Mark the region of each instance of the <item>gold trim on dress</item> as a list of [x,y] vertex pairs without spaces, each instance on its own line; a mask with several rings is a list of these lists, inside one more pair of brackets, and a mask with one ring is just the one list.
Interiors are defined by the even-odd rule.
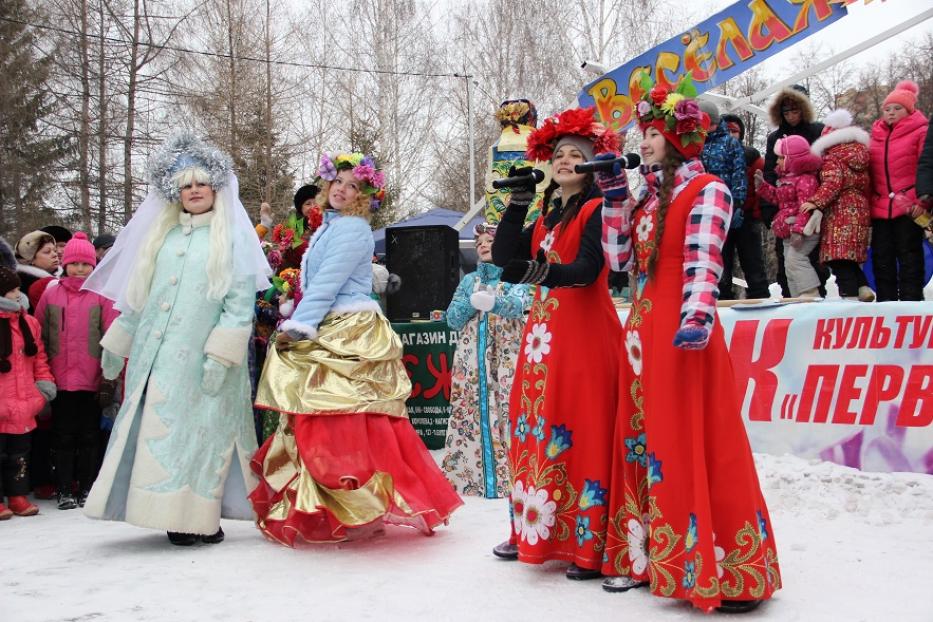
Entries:
[[256,407],[292,414],[332,415],[362,413],[382,414],[408,418],[405,403],[411,392],[411,384],[402,362],[402,343],[386,318],[375,311],[358,312],[327,315],[319,327],[318,337],[314,340],[301,340],[282,346],[270,346],[256,396]]

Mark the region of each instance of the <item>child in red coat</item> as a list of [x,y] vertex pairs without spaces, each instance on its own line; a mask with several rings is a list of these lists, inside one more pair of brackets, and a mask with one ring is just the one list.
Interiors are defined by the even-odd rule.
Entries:
[[[101,338],[117,315],[111,301],[95,292],[81,288],[96,265],[95,249],[84,233],[78,232],[65,244],[62,260],[64,275],[46,288],[35,310],[35,316],[42,325],[44,342],[52,371],[58,388],[58,394],[52,405],[52,438],[59,509],[66,510],[82,506],[97,473],[99,432],[101,411],[98,393],[101,387]],[[76,480],[78,493],[75,498],[72,485]]]
[[923,245],[923,229],[912,221],[926,210],[921,207],[915,188],[919,161],[928,129],[928,120],[916,106],[918,87],[913,81],[903,81],[884,100],[881,117],[871,126],[870,167],[872,190],[871,206],[872,228],[872,264],[879,301],[896,300],[923,300],[924,272]]
[[812,143],[811,151],[824,159],[820,171],[820,185],[816,193],[800,207],[804,212],[813,212],[805,227],[804,234],[822,232],[820,246],[820,261],[828,266],[835,275],[842,297],[869,302],[875,299],[859,264],[866,262],[871,223],[869,200],[869,134],[852,123],[852,116],[847,110],[839,109],[827,115],[822,136]]
[[[26,499],[29,488],[29,465],[30,433],[36,426],[36,416],[46,403],[55,397],[56,389],[43,347],[39,322],[25,312],[20,291],[20,281],[15,271],[5,266],[0,266],[0,394],[3,398],[0,402],[0,520],[6,520],[14,515],[29,516],[38,514],[38,508]],[[2,502],[8,496],[8,506]]]
[[820,157],[811,153],[809,144],[804,136],[790,135],[778,140],[776,144],[778,184],[774,186],[765,181],[762,170],[755,173],[755,184],[757,195],[779,207],[772,224],[774,235],[783,241],[786,275],[791,296],[815,297],[819,295],[820,279],[808,256],[820,244],[819,234],[804,235],[804,230],[810,218],[809,214],[801,210],[801,205],[815,193],[819,185],[817,177],[822,161]]

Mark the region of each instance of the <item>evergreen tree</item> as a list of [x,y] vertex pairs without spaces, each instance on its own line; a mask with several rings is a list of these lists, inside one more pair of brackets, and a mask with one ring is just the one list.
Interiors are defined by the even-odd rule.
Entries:
[[47,85],[52,57],[41,53],[32,30],[25,23],[37,23],[39,16],[24,0],[3,0],[0,4],[0,82],[3,86],[0,90],[0,229],[13,237],[56,220],[47,203],[55,177],[55,167],[69,152],[68,139],[52,132],[44,120],[54,112],[55,100]]

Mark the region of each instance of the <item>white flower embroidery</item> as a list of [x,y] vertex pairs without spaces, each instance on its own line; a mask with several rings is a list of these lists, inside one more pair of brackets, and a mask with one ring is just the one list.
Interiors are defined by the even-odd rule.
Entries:
[[629,558],[632,563],[632,572],[636,575],[641,575],[646,571],[648,560],[648,552],[647,548],[648,542],[647,534],[644,526],[642,522],[633,518],[628,521],[627,527],[627,531],[629,551],[628,552]]
[[515,482],[511,495],[513,524],[516,535],[522,533],[524,522],[524,515],[526,494],[525,494],[523,482],[520,480]]
[[543,323],[539,323],[533,325],[526,337],[526,343],[524,351],[528,363],[540,363],[543,356],[550,352],[550,347],[549,343],[552,337],[551,333],[547,331],[547,326]]
[[647,241],[650,234],[654,227],[652,219],[649,214],[643,214],[636,227],[636,234],[638,241],[643,242]]
[[721,563],[725,556],[725,551],[722,547],[715,545],[716,535],[714,532],[713,536],[714,544],[714,552],[717,571],[717,577],[722,578],[724,572]]
[[555,240],[556,235],[554,230],[552,230],[547,233],[545,237],[540,244],[540,248],[545,252],[545,254],[549,253],[553,244]]
[[550,533],[550,528],[554,526],[556,519],[556,502],[548,499],[548,494],[546,490],[537,490],[531,486],[526,490],[521,537],[531,545],[536,545],[539,539],[548,540]]
[[626,335],[625,344],[628,361],[635,374],[640,376],[642,369],[642,345],[639,333],[634,330],[629,330]]

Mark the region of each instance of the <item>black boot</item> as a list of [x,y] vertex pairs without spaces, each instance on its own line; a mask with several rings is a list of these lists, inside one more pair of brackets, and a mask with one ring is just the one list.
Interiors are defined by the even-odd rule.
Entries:
[[59,492],[57,500],[57,506],[59,510],[67,510],[74,509],[78,507],[77,501],[73,495],[69,493],[63,493]]
[[745,613],[755,609],[763,602],[760,600],[722,600],[720,606],[715,609],[722,613]]
[[82,508],[85,506],[86,500],[89,494],[89,490],[82,490],[78,495],[76,499],[77,505]]
[[612,593],[618,593],[625,592],[629,590],[648,586],[648,581],[638,581],[626,576],[619,576],[615,577],[607,577],[602,583],[603,590]]
[[571,580],[589,580],[598,578],[602,576],[601,571],[594,569],[588,569],[580,567],[573,563],[572,562],[566,571],[566,577]]
[[224,541],[225,535],[222,528],[218,527],[218,530],[212,535],[204,535],[200,536],[201,541],[208,544],[215,544]]
[[516,544],[512,544],[508,541],[507,541],[495,546],[492,551],[495,556],[503,560],[513,561],[518,559],[518,547]]
[[173,545],[180,546],[192,546],[197,542],[198,536],[193,534],[174,532],[167,532],[168,538]]

